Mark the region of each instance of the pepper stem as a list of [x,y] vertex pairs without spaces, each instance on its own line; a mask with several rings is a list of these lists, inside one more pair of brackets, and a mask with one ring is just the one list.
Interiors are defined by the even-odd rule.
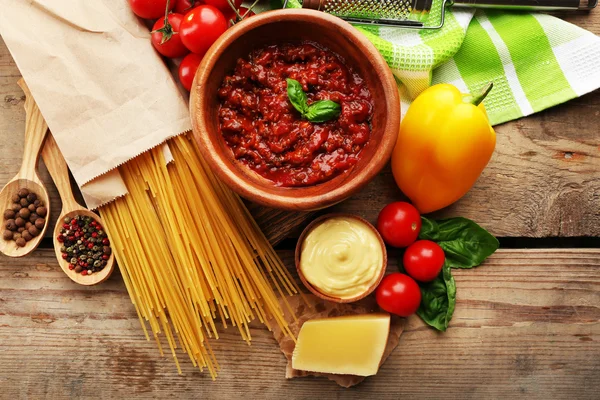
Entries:
[[476,96],[472,96],[472,95],[467,98],[467,101],[476,106],[478,106],[485,98],[489,93],[493,87],[493,82],[489,82],[487,86],[485,87],[484,88],[480,94]]

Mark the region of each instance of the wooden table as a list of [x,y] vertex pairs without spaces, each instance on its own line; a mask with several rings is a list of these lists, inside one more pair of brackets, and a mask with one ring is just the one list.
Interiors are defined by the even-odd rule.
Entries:
[[[306,378],[290,381],[284,379],[285,360],[270,332],[256,324],[251,347],[240,340],[235,330],[224,331],[221,339],[212,343],[222,368],[216,383],[184,361],[181,377],[168,357],[161,359],[154,343],[146,341],[118,271],[103,285],[84,289],[67,279],[55,261],[49,237],[30,257],[17,260],[0,256],[0,398],[15,399],[98,397],[106,399],[144,397],[173,398],[350,398],[492,398],[526,396],[532,398],[598,398],[600,394],[600,132],[600,90],[596,92],[533,116],[497,127],[498,146],[490,164],[468,196],[434,217],[461,215],[473,219],[501,238],[502,248],[482,266],[474,270],[454,271],[458,290],[456,312],[447,332],[440,334],[426,327],[417,317],[410,317],[397,349],[377,374],[353,389],[343,389],[326,379]],[[16,173],[21,160],[24,126],[23,95],[16,83],[20,74],[5,46],[0,40],[0,186]],[[388,202],[402,198],[387,169],[359,194],[334,208],[338,211],[352,212],[374,221],[379,210]],[[278,247],[281,256],[292,270],[292,249],[299,230],[289,228],[311,216],[301,214],[289,215],[261,211],[263,225],[271,238],[283,240]],[[567,20],[600,34],[600,10],[589,15],[567,16]],[[60,202],[53,184],[41,164],[42,176],[49,189],[54,212],[59,210]],[[395,270],[395,258],[392,254],[389,269]]]

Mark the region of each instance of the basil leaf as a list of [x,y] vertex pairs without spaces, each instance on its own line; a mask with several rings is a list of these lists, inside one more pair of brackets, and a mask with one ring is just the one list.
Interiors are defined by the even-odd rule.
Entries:
[[[274,10],[275,9],[281,9],[283,5],[284,1],[285,0],[270,0],[270,8]],[[288,8],[302,8],[302,3],[298,0],[288,0],[287,7]]]
[[431,240],[438,243],[443,248],[446,257],[446,261],[451,268],[471,268],[477,266],[498,249],[499,243],[496,238],[476,223],[468,219],[460,217],[437,221],[437,222],[421,216],[422,222],[422,226],[419,235],[419,239],[424,239]]
[[307,97],[306,93],[302,89],[301,84],[296,80],[288,78],[286,79],[287,85],[287,91],[289,100],[296,110],[300,112],[303,116],[308,112]]
[[455,281],[451,273],[451,268],[447,260],[440,274],[435,280],[425,283],[420,283],[421,293],[422,297],[420,306],[417,312],[424,322],[440,331],[446,331],[453,314],[456,303],[456,288]]
[[337,103],[333,101],[329,100],[322,100],[314,103],[309,106],[307,112],[305,116],[309,121],[314,122],[325,122],[332,119],[338,117],[341,111],[341,106]]

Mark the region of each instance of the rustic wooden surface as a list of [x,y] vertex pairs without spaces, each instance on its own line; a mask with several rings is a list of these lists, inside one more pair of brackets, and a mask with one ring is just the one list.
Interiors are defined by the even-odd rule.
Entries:
[[[492,160],[474,187],[463,199],[434,216],[461,215],[478,221],[495,235],[523,237],[574,236],[600,236],[600,136],[597,128],[600,124],[600,90],[526,118],[497,126],[497,147]],[[20,75],[4,43],[0,39],[0,134],[4,139],[0,144],[0,185],[4,183],[17,172],[21,160],[24,126],[23,95],[16,83]],[[372,221],[381,208],[388,202],[403,198],[394,184],[390,169],[386,169],[359,194],[335,207],[335,211],[356,213]],[[600,11],[589,15],[570,17],[573,21],[597,34],[600,34]],[[40,176],[47,185],[53,200],[52,209],[58,210],[59,202],[52,184],[42,164]],[[275,234],[288,231],[275,224],[267,223],[262,227]],[[283,220],[284,213],[268,214],[276,220]],[[295,214],[299,220],[309,217]]]
[[[353,389],[343,389],[324,379],[308,378],[286,382],[284,377],[285,361],[269,331],[255,324],[252,347],[244,344],[233,330],[224,331],[221,339],[212,342],[222,367],[217,383],[195,369],[180,355],[184,375],[179,377],[169,357],[161,358],[154,342],[146,342],[118,271],[100,287],[83,288],[67,279],[56,262],[53,251],[47,247],[19,261],[0,256],[0,399],[116,398],[250,398],[446,398],[560,398],[596,399],[600,390],[600,249],[500,250],[482,266],[473,270],[455,271],[458,291],[456,311],[447,333],[437,333],[427,327],[416,317],[410,318],[398,348],[376,376]],[[498,145],[492,161],[471,192],[462,200],[436,216],[460,215],[472,218],[500,237],[537,237],[600,236],[600,91],[582,97],[538,114],[497,127]],[[0,38],[0,186],[7,182],[17,171],[21,161],[24,126],[23,94],[16,83],[21,75]],[[337,211],[352,212],[374,221],[380,208],[388,202],[402,198],[387,168],[363,192],[333,208]],[[286,214],[249,205],[270,239],[297,238],[301,227],[313,216],[309,214]],[[589,15],[570,15],[565,18],[595,33],[600,33],[600,9]],[[57,192],[42,164],[40,176],[47,185],[54,211],[61,209]],[[288,266],[292,268],[292,239],[280,253]],[[389,270],[395,271],[395,256],[391,253]]]
[[[314,398],[456,398],[465,399],[529,397],[543,399],[575,398],[580,399],[597,399],[600,387],[600,249],[543,251],[501,250],[478,269],[455,272],[458,296],[455,315],[447,332],[439,334],[426,327],[417,317],[411,317],[398,347],[376,375],[353,389],[344,389],[325,379],[309,378],[288,381],[284,378],[285,360],[270,332],[257,325],[252,331],[253,343],[248,347],[233,329],[225,331],[220,339],[212,342],[222,369],[216,383],[193,367],[181,357],[184,376],[178,376],[170,357],[160,358],[155,343],[146,341],[119,274],[115,273],[108,281],[98,287],[82,288],[64,277],[51,250],[38,250],[36,254],[17,263],[4,258],[0,260],[0,397],[8,399],[53,399],[88,397],[112,399],[153,396],[157,398],[204,399],[245,398],[249,399]],[[289,268],[293,268],[293,252],[279,251]]]

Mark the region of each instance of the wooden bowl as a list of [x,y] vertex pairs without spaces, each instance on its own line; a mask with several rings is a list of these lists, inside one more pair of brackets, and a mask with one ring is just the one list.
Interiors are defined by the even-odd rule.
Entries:
[[[207,52],[197,72],[191,89],[190,110],[194,134],[204,158],[220,179],[241,196],[266,206],[291,210],[316,210],[338,203],[360,190],[382,169],[389,159],[397,138],[400,122],[400,105],[398,91],[394,78],[384,59],[366,37],[348,23],[338,18],[319,11],[300,9],[287,9],[262,13],[238,24],[225,32]],[[306,40],[321,44],[341,56],[365,81],[371,93],[374,104],[374,111],[370,141],[363,149],[358,163],[350,169],[326,182],[306,187],[277,187],[273,182],[262,177],[234,158],[232,152],[223,139],[219,127],[218,116],[219,100],[217,92],[225,76],[233,71],[237,59],[247,56],[252,50],[266,45]]]
[[[348,303],[357,301],[367,296],[373,292],[379,284],[384,276],[387,266],[387,253],[385,244],[376,228],[366,220],[356,215],[341,213],[330,213],[317,218],[310,223],[302,232],[298,240],[295,251],[295,263],[297,271],[301,281],[310,292],[322,299],[338,303]],[[383,256],[382,265],[377,280],[364,292],[359,295],[352,298],[344,299],[331,296],[320,291],[308,282],[303,272],[300,267],[300,262],[303,243],[306,237],[313,229],[326,220],[334,217],[342,217],[355,219],[361,222],[370,228],[375,234],[378,239],[382,249]]]

